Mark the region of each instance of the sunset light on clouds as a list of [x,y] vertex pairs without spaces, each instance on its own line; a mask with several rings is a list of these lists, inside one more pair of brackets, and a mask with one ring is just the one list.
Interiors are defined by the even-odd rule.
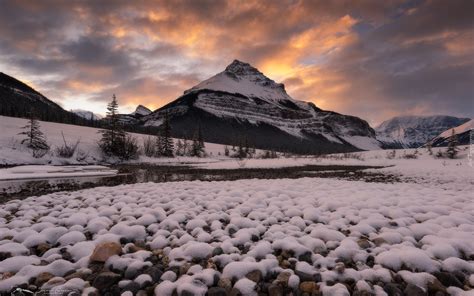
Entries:
[[67,109],[80,108],[102,113],[113,92],[117,95],[124,111],[131,111],[140,103],[154,110],[177,98],[187,89],[222,70],[234,59],[249,62],[272,79],[285,83],[286,90],[295,99],[314,102],[320,108],[358,116],[374,124],[393,115],[406,114],[432,114],[447,113],[460,116],[473,116],[473,64],[474,36],[473,21],[474,1],[182,1],[17,1],[2,1],[0,13],[0,71],[21,79]]

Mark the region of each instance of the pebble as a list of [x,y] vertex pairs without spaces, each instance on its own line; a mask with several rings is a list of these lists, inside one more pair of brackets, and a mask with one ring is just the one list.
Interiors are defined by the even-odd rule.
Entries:
[[120,255],[122,251],[121,245],[115,242],[102,242],[96,246],[91,256],[90,257],[90,261],[93,262],[106,262],[108,258],[114,255]]
[[108,271],[104,271],[106,272],[101,272],[94,280],[92,286],[96,288],[100,291],[103,291],[111,287],[120,281],[122,277],[118,274]]

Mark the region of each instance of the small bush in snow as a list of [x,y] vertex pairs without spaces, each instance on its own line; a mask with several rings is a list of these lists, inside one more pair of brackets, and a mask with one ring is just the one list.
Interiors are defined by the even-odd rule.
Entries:
[[404,159],[417,159],[418,157],[416,153],[405,153],[403,156]]
[[387,159],[392,159],[396,158],[396,151],[395,149],[389,152],[387,152]]
[[134,159],[138,158],[139,155],[137,139],[129,135],[126,135],[124,139],[122,151],[122,153],[120,153],[119,157],[124,160]]
[[75,153],[80,142],[80,139],[79,139],[72,145],[68,144],[66,140],[65,139],[63,132],[61,132],[61,133],[63,140],[63,145],[56,148],[56,154],[58,157],[67,158],[71,158]]
[[147,136],[143,141],[143,152],[146,156],[151,157],[155,156],[156,153],[155,142],[151,136]]

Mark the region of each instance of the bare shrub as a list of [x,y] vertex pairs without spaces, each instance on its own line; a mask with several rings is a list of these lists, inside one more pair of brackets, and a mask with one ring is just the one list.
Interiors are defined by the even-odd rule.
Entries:
[[124,160],[135,159],[137,159],[139,155],[139,147],[136,138],[132,136],[128,135],[126,135],[123,141],[121,155],[120,153],[120,158]]
[[156,154],[156,148],[155,141],[150,135],[143,140],[143,151],[146,156],[151,157],[155,156]]
[[61,132],[61,133],[63,140],[63,145],[56,148],[56,154],[58,157],[67,158],[71,158],[75,153],[80,142],[80,138],[73,144],[71,145],[66,142],[63,132]]

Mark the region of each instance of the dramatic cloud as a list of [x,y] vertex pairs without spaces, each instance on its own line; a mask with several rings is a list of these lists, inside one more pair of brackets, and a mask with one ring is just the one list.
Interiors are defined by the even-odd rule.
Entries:
[[87,108],[100,113],[113,93],[117,94],[125,112],[140,104],[156,109],[177,97],[186,89],[220,71],[235,58],[250,62],[271,78],[285,83],[289,94],[296,99],[311,101],[322,108],[360,116],[375,124],[391,116],[401,114],[446,114],[473,117],[474,45],[474,1],[413,1],[351,1],[347,0],[229,1],[200,0],[184,1],[136,1],[48,0],[42,1],[4,0],[0,12],[0,70],[29,83],[66,108]]

